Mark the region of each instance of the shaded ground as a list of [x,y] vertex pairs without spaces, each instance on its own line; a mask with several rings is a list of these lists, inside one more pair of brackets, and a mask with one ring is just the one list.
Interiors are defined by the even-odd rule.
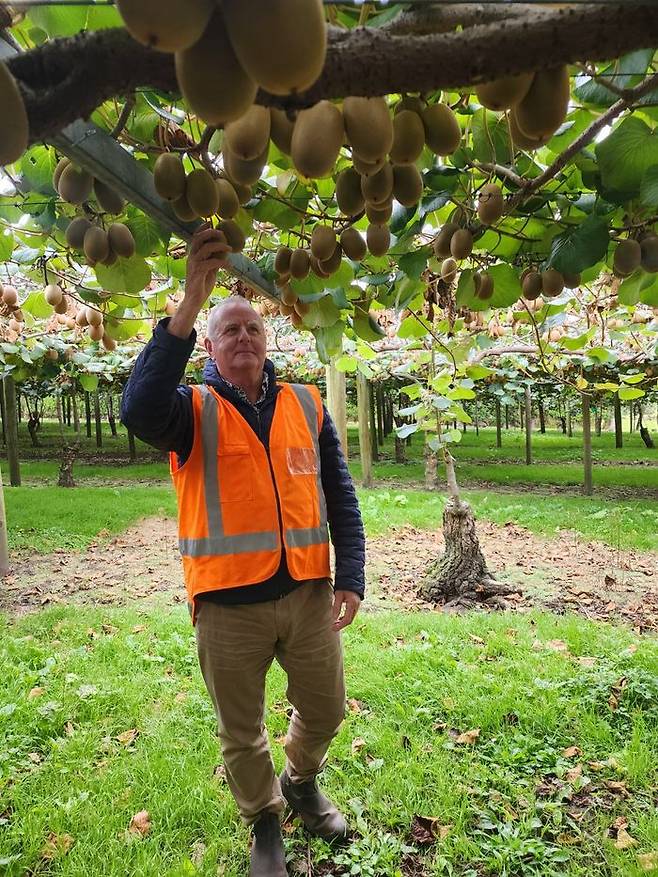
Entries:
[[[500,580],[519,587],[523,595],[510,599],[510,608],[525,612],[537,605],[559,613],[575,611],[589,618],[624,621],[639,631],[658,629],[658,554],[614,549],[599,543],[581,541],[565,530],[559,539],[542,538],[513,523],[502,526],[480,520],[477,529],[490,568]],[[185,600],[174,520],[165,518],[150,518],[113,539],[101,538],[83,553],[62,552],[18,558],[11,573],[4,579],[0,593],[0,610],[19,613],[60,602],[78,601],[103,605],[128,604],[136,600],[168,604]],[[386,536],[368,540],[369,607],[402,606],[409,609],[429,608],[416,595],[417,586],[429,564],[442,550],[442,534],[406,527]]]

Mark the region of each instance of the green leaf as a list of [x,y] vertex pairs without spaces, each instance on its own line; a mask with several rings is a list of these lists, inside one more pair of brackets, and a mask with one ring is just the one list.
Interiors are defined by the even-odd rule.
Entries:
[[398,267],[407,277],[413,280],[419,280],[423,272],[426,268],[429,255],[429,251],[425,249],[421,249],[403,254],[398,261]]
[[646,379],[646,375],[643,373],[636,374],[632,374],[620,375],[621,381],[626,384],[635,384],[640,383]]
[[471,125],[473,140],[473,155],[479,162],[488,163],[498,163],[505,164],[509,161],[510,151],[509,131],[506,116],[494,113],[482,108],[473,114]]
[[590,215],[582,223],[559,234],[553,240],[550,255],[546,265],[564,273],[579,273],[605,257],[609,243],[609,233],[607,220],[595,215]]
[[618,391],[619,399],[623,401],[629,401],[640,398],[645,396],[645,391],[638,388],[623,388]]
[[342,321],[338,321],[332,326],[316,328],[312,330],[316,340],[316,346],[319,358],[322,363],[329,364],[331,357],[340,353],[342,346],[342,341],[345,325]]
[[421,338],[427,336],[427,327],[413,315],[403,319],[397,333],[398,337],[402,339],[413,338]]
[[87,21],[87,10],[84,6],[68,7],[60,3],[56,3],[49,6],[38,7],[30,10],[30,18],[34,24],[41,28],[51,37],[73,36],[85,28]]
[[15,241],[12,233],[8,230],[3,230],[0,234],[0,262],[5,262],[9,260],[12,254],[15,245]]
[[[645,73],[654,53],[652,49],[642,49],[623,56],[599,72],[599,79],[609,83],[618,89],[625,89],[639,82]],[[574,88],[574,94],[581,102],[603,107],[609,107],[618,100],[618,96],[600,82],[590,79]]]
[[517,270],[510,265],[505,263],[498,263],[487,270],[494,281],[494,292],[492,297],[488,303],[486,303],[488,307],[508,307],[516,303],[520,298],[522,294],[522,289],[519,276]]
[[43,319],[51,316],[53,312],[52,308],[46,301],[41,292],[34,292],[29,294],[21,306],[24,311],[33,315],[34,317]]
[[163,244],[168,244],[170,235],[155,222],[151,217],[131,206],[128,209],[128,217],[126,224],[132,233],[136,244],[136,251],[139,256],[146,257],[161,249]]
[[358,363],[355,357],[345,355],[339,358],[335,362],[335,366],[339,371],[346,372],[356,372]]
[[83,389],[88,392],[93,392],[98,389],[99,383],[99,378],[97,375],[83,374],[79,376],[80,383]]
[[632,275],[624,280],[619,287],[618,296],[620,304],[629,306],[634,305],[641,301],[647,304],[652,304],[652,297],[658,298],[658,276],[653,274],[647,274],[639,270]]
[[31,191],[49,195],[54,193],[52,182],[53,173],[56,166],[56,160],[54,150],[41,146],[35,146],[24,155],[20,163],[21,172]]
[[640,191],[640,201],[642,205],[648,208],[654,209],[658,207],[658,163],[647,169],[642,180]]
[[99,283],[106,291],[121,293],[135,294],[144,290],[151,280],[151,270],[148,264],[142,257],[136,255],[129,259],[118,259],[114,265],[110,266],[96,265],[95,272]]
[[466,375],[473,380],[480,380],[493,374],[495,370],[481,365],[471,365],[466,368]]
[[620,125],[604,140],[597,145],[596,152],[603,184],[607,189],[628,194],[632,197],[638,194],[645,174],[649,168],[658,163],[658,135],[642,120],[634,115],[622,120]]

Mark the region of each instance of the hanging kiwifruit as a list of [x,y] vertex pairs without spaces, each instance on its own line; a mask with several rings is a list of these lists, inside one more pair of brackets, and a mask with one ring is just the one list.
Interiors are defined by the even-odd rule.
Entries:
[[262,88],[272,94],[283,95],[305,91],[317,80],[324,66],[326,51],[326,29],[323,0],[249,0],[223,0],[222,6],[232,46],[243,67]]
[[184,165],[180,157],[173,153],[161,153],[155,163],[153,174],[156,191],[161,198],[171,202],[178,200],[185,194],[186,178]]
[[358,230],[351,225],[343,230],[340,237],[340,244],[346,257],[352,261],[360,261],[365,257],[367,250],[366,242]]
[[216,180],[216,185],[219,198],[218,210],[217,211],[220,217],[227,219],[233,218],[237,213],[239,209],[239,199],[235,188],[228,180],[221,178]]
[[108,257],[110,250],[109,239],[107,233],[101,228],[97,226],[91,226],[86,233],[84,239],[84,252],[87,259],[92,266],[99,262],[103,262]]
[[134,255],[136,248],[135,240],[129,228],[122,223],[112,223],[109,227],[107,232],[112,253],[121,258],[130,258]]
[[85,307],[82,307],[77,311],[75,320],[76,324],[79,328],[86,328],[88,325]]
[[290,259],[290,273],[292,277],[299,280],[304,279],[309,275],[311,267],[309,251],[301,248],[297,248],[292,253]]
[[528,92],[533,82],[534,73],[521,73],[523,74],[506,76],[476,86],[476,93],[479,103],[486,108],[496,111],[507,110],[520,102]]
[[310,246],[312,254],[321,262],[331,257],[335,250],[337,243],[335,231],[331,226],[316,224],[313,229]]
[[63,291],[59,285],[55,284],[50,284],[45,287],[44,296],[47,303],[53,307],[59,305],[64,297]]
[[331,256],[327,259],[320,262],[321,269],[329,276],[335,273],[340,268],[342,257],[342,248],[340,244],[337,244]]
[[628,239],[620,241],[614,252],[613,265],[615,273],[622,278],[630,275],[639,268],[641,264],[642,254],[641,245],[635,239]]
[[59,315],[64,315],[68,312],[69,300],[65,294],[62,299],[58,304],[54,306],[54,312]]
[[254,103],[245,114],[238,119],[228,123],[224,129],[224,148],[229,150],[235,156],[243,161],[251,161],[257,158],[268,146],[271,128],[270,109]]
[[237,223],[231,219],[224,219],[218,223],[217,228],[224,233],[227,242],[233,253],[240,253],[244,248],[246,241],[245,234]]
[[448,283],[452,283],[457,275],[458,265],[454,258],[450,257],[442,261],[441,270],[441,278]]
[[492,225],[496,223],[501,219],[504,209],[504,198],[500,186],[494,183],[487,183],[481,189],[479,194],[478,211],[478,216],[481,222],[486,225]]
[[514,111],[518,128],[525,136],[534,139],[544,138],[553,134],[565,120],[568,110],[570,95],[570,84],[568,67],[562,66],[537,71],[529,90],[523,99],[515,106]]
[[641,265],[644,270],[649,273],[658,273],[658,236],[654,234],[648,234],[640,241],[641,251]]
[[311,267],[311,271],[318,277],[325,279],[329,276],[321,267],[319,260],[311,253],[310,259]]
[[388,226],[384,225],[378,225],[370,224],[367,230],[367,246],[370,253],[374,256],[382,256],[386,254],[390,246],[390,232]]
[[434,239],[433,246],[434,252],[437,258],[444,259],[451,256],[451,250],[450,245],[452,237],[455,232],[459,230],[459,226],[453,222],[447,222],[441,229]]
[[279,150],[286,155],[290,155],[292,146],[292,136],[294,128],[294,122],[289,119],[285,111],[271,107],[269,111],[270,113],[270,135],[272,140]]
[[292,252],[291,248],[286,246],[280,246],[276,253],[274,263],[274,269],[279,276],[287,275],[290,271],[290,264]]
[[186,195],[184,194],[180,198],[172,202],[172,208],[177,218],[183,222],[191,222],[198,219],[198,215],[189,205]]
[[89,228],[93,225],[86,217],[77,217],[70,222],[65,232],[65,236],[68,246],[75,250],[79,251],[83,251],[84,239],[85,235]]
[[382,97],[346,97],[343,103],[343,114],[345,126],[345,133],[354,153],[366,162],[374,163],[379,161],[389,153],[393,144],[394,132],[390,113],[386,100]]
[[494,293],[494,281],[492,276],[486,272],[482,272],[479,276],[479,282],[477,285],[475,296],[479,299],[485,301],[491,299]]
[[298,172],[308,178],[320,178],[328,176],[333,169],[343,143],[344,135],[343,115],[338,107],[324,99],[309,109],[303,110],[298,114],[292,137],[291,152],[293,163]]
[[379,172],[371,176],[361,178],[361,189],[366,203],[379,207],[389,202],[392,196],[394,178],[392,165],[387,161]]
[[526,300],[533,301],[539,298],[543,290],[542,275],[536,271],[530,271],[522,278],[522,286],[523,296]]
[[548,269],[542,272],[542,291],[545,296],[550,297],[555,297],[561,294],[564,288],[564,279],[561,273],[554,269]]
[[69,203],[77,205],[81,204],[87,200],[91,196],[94,180],[92,175],[86,171],[70,163],[62,172],[59,179],[58,190],[61,197]]
[[297,293],[288,285],[286,285],[281,288],[280,294],[281,296],[281,300],[287,307],[293,307],[298,298]]
[[227,175],[232,183],[244,186],[251,186],[258,182],[266,164],[269,150],[269,144],[265,149],[263,153],[253,160],[248,161],[244,161],[231,153],[229,149],[224,149],[223,155],[224,161],[224,168]]
[[198,168],[187,175],[185,196],[190,207],[199,217],[208,218],[216,214],[219,206],[219,193],[214,179],[205,168]]
[[390,202],[382,206],[377,206],[370,204],[366,204],[366,216],[369,222],[374,225],[384,225],[391,219],[392,213],[392,199]]
[[100,311],[95,308],[88,306],[85,311],[85,314],[87,325],[92,326],[101,326],[103,323],[103,315]]
[[580,273],[574,273],[562,272],[565,285],[565,287],[570,289],[574,289],[578,288],[581,284],[582,278]]
[[361,189],[361,177],[353,167],[347,167],[339,173],[336,179],[336,186],[335,195],[338,206],[342,213],[348,216],[354,216],[364,210],[365,202]]
[[406,95],[395,106],[394,113],[397,114],[405,110],[409,110],[415,112],[421,116],[427,105],[427,103],[420,97]]
[[89,324],[87,332],[90,339],[94,341],[101,341],[104,336],[104,327],[102,324],[98,325],[94,324]]
[[176,53],[175,64],[178,83],[184,98],[193,112],[209,125],[219,126],[243,115],[253,103],[259,86],[245,71],[237,58],[227,34],[221,11],[216,9],[201,39],[190,48]]
[[252,199],[253,195],[251,186],[246,184],[240,183],[235,180],[230,180],[231,184],[235,190],[240,205],[245,205]]
[[394,178],[393,189],[393,196],[402,206],[409,207],[415,206],[419,201],[422,195],[423,187],[423,178],[416,166],[412,164],[405,165],[396,165],[393,169]]
[[428,147],[437,155],[444,156],[453,154],[459,147],[461,140],[461,130],[455,114],[449,106],[440,103],[428,106],[423,112],[422,118],[425,130],[425,140]]
[[116,0],[118,10],[130,34],[138,41],[145,45],[166,52],[173,52],[188,48],[201,38],[214,10],[213,0],[187,0],[183,3],[178,0]]
[[5,64],[0,61],[0,110],[2,114],[3,124],[0,129],[0,167],[17,161],[28,148],[29,138],[29,122],[23,98],[16,81]]
[[115,190],[108,186],[98,179],[94,179],[93,186],[94,193],[96,200],[102,211],[114,215],[120,214],[123,210],[125,206],[124,200]]
[[473,247],[473,237],[471,232],[467,229],[458,229],[452,236],[450,242],[450,253],[456,260],[460,261],[466,259],[471,255]]
[[394,135],[393,144],[390,151],[390,159],[392,163],[402,165],[413,164],[421,155],[425,142],[425,130],[421,116],[412,110],[404,109],[395,114],[393,121]]
[[364,161],[357,154],[353,152],[352,157],[354,168],[361,176],[368,177],[378,173],[387,161],[386,156],[373,163]]
[[59,160],[53,173],[52,182],[53,188],[57,193],[58,189],[59,181],[64,170],[71,162],[67,157],[64,157]]
[[116,340],[112,338],[105,332],[104,332],[101,342],[106,351],[111,352],[115,350],[117,346]]
[[511,138],[514,145],[519,149],[532,150],[538,149],[549,141],[552,135],[552,133],[542,138],[535,138],[527,137],[520,129],[517,121],[515,108],[512,108],[508,115]]

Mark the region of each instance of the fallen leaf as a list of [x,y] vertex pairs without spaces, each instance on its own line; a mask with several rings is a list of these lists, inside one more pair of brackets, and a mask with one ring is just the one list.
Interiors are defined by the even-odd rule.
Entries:
[[561,753],[563,757],[568,758],[572,758],[582,754],[582,750],[577,746],[571,746],[564,749]]
[[482,638],[473,634],[469,634],[469,638],[473,643],[484,645],[486,641]]
[[636,839],[632,838],[626,829],[622,827],[618,829],[617,836],[614,845],[617,849],[622,850],[628,849],[634,846],[639,842]]
[[466,745],[472,745],[476,742],[480,735],[480,728],[476,728],[462,733],[457,736],[455,740],[455,744]]
[[610,696],[608,700],[608,704],[611,711],[615,711],[618,709],[622,694],[628,682],[627,677],[621,677],[613,687]]
[[225,766],[222,764],[216,766],[213,772],[213,777],[220,782],[226,782],[226,775]]
[[149,832],[151,827],[150,816],[147,810],[142,810],[133,815],[129,825],[128,831],[133,834],[144,836]]
[[639,854],[637,857],[639,866],[643,871],[648,872],[658,870],[658,852],[649,852],[651,853]]
[[366,745],[366,741],[362,738],[354,738],[352,742],[351,749],[353,755],[357,755],[363,750]]
[[207,848],[204,842],[198,839],[193,845],[191,852],[190,859],[198,870],[201,866],[206,854]]
[[565,775],[566,782],[572,782],[582,776],[582,765],[579,764],[574,767],[568,770]]
[[356,698],[349,698],[347,701],[349,711],[358,714],[363,711],[364,704]]
[[132,744],[138,736],[139,732],[137,729],[133,728],[128,730],[121,733],[116,737],[117,741],[124,745],[124,746],[128,746]]
[[45,688],[37,686],[31,689],[28,694],[28,699],[34,699],[42,696],[45,692]]
[[578,663],[583,667],[588,668],[592,668],[596,665],[597,661],[597,657],[585,656],[580,656],[578,659]]
[[41,858],[47,861],[51,861],[57,857],[65,854],[69,851],[75,841],[72,836],[68,834],[59,835],[55,833],[50,833],[41,852]]
[[567,643],[561,640],[556,639],[554,640],[550,640],[545,643],[545,647],[550,650],[561,653],[569,653],[569,648]]
[[604,584],[609,587],[616,585],[616,579],[612,576],[608,574],[606,574],[604,578]]
[[411,830],[411,836],[414,842],[421,846],[428,846],[433,844],[437,839],[442,840],[446,838],[452,826],[450,825],[441,825],[438,818],[434,817],[427,817],[415,814],[412,821]]
[[135,634],[140,633],[146,630],[147,629],[146,625],[140,624],[139,625],[135,625],[132,629],[132,633]]

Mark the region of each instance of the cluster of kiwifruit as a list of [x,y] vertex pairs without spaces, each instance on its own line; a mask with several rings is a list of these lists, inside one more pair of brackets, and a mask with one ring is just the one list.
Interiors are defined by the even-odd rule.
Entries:
[[241,117],[254,102],[259,87],[272,94],[281,95],[305,91],[317,80],[323,68],[326,54],[326,25],[322,0],[222,0],[221,4],[214,0],[118,0],[117,7],[131,35],[142,43],[165,52],[175,53],[176,74],[181,91],[191,110],[208,124],[218,126]]
[[628,238],[619,242],[615,250],[613,258],[613,271],[619,277],[628,277],[640,268],[648,273],[658,273],[658,235],[649,231],[638,239]]
[[197,168],[186,174],[185,168],[180,156],[174,153],[162,153],[157,159],[154,169],[154,184],[159,196],[170,202],[175,213],[181,221],[191,222],[201,218],[206,219],[219,215],[221,219],[217,225],[233,252],[240,252],[244,249],[245,237],[240,227],[232,218],[237,214],[240,204],[240,198],[233,184],[224,178],[216,179],[204,168]]
[[16,81],[5,64],[0,61],[0,104],[5,122],[0,129],[0,167],[18,161],[28,147],[29,139],[29,123],[25,104],[21,93]]
[[509,111],[510,132],[515,145],[523,149],[535,149],[547,143],[566,119],[569,104],[570,90],[569,72],[567,66],[558,66],[544,70],[504,77],[476,87],[476,94],[481,105],[495,111]]
[[[310,311],[310,305],[300,300],[297,294],[290,285],[291,278],[300,280],[306,278],[313,269],[317,274],[317,260],[314,254],[302,248],[292,249],[286,246],[282,246],[277,251],[274,265],[277,275],[276,284],[279,288],[281,301],[279,307],[280,314],[289,317],[292,324],[298,329],[303,323],[303,317]],[[340,263],[340,253],[337,261]]]
[[[92,222],[86,215],[74,218],[66,229],[65,235],[68,246],[79,252],[83,252],[88,264],[92,267],[99,263],[108,266],[115,264],[118,258],[130,258],[134,255],[136,247],[134,238],[129,228],[121,222],[110,223],[106,229],[101,223],[97,215]],[[62,158],[58,163],[53,174],[53,186],[63,200],[75,206],[85,205],[94,198],[101,213],[114,215],[121,214],[126,204],[118,193],[66,158]]]
[[4,315],[9,316],[8,326],[9,330],[17,335],[21,333],[24,327],[24,316],[20,306],[19,295],[17,289],[11,284],[4,285],[0,283],[0,302],[3,306]]
[[560,272],[552,267],[541,272],[533,269],[528,269],[522,274],[521,279],[523,298],[528,301],[535,301],[542,296],[546,298],[554,298],[560,295],[565,288],[574,289],[581,284],[581,275],[577,273]]
[[49,283],[44,290],[44,297],[46,301],[53,309],[59,322],[67,328],[72,330],[76,329],[85,330],[91,340],[101,342],[106,350],[113,351],[116,347],[116,341],[105,332],[103,312],[91,306],[83,306],[76,309],[74,302],[68,297],[60,285],[55,283]]

